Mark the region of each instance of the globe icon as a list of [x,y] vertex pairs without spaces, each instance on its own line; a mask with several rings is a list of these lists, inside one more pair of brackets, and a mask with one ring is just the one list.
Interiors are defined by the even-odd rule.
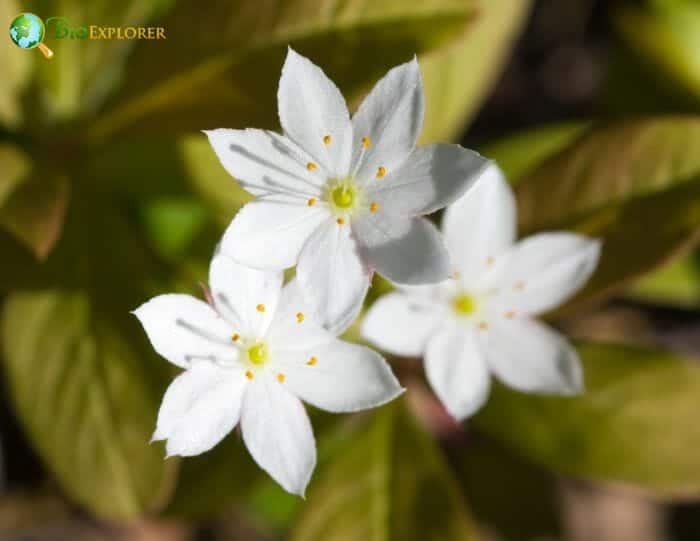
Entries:
[[22,13],[13,19],[10,25],[9,31],[12,41],[19,47],[25,49],[39,48],[46,58],[53,56],[53,52],[42,43],[45,35],[45,25],[41,18],[31,13]]
[[28,49],[37,47],[43,40],[45,32],[45,27],[43,21],[36,15],[29,13],[23,13],[14,18],[10,26],[10,35],[13,42],[21,48]]

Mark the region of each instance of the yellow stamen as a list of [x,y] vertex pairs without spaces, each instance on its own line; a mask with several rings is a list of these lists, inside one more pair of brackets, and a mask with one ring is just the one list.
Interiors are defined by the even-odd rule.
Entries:
[[260,312],[265,312],[265,305],[263,304],[259,304],[256,306],[256,310]]
[[323,139],[324,144],[326,145],[330,145],[332,140],[330,135],[325,135]]
[[511,319],[513,319],[515,316],[516,315],[514,311],[510,310],[511,311],[506,312],[505,317]]
[[283,383],[285,380],[285,375],[282,373],[278,373],[277,378],[277,379],[279,383]]
[[369,147],[371,143],[371,141],[369,137],[366,136],[362,138],[362,145],[365,149]]
[[313,366],[317,364],[318,360],[316,357],[311,357],[307,362],[306,364],[310,366]]
[[314,199],[313,197],[309,199],[308,198],[307,204],[310,208],[311,207],[315,205],[317,201],[315,197]]
[[490,256],[486,258],[486,264],[489,266],[493,265],[494,261],[494,258]]
[[479,323],[479,329],[482,330],[487,330],[488,328],[488,323],[487,323],[483,321]]
[[521,281],[518,281],[515,285],[515,289],[518,290],[523,290],[525,287],[525,282]]
[[240,335],[237,333],[236,333],[232,335],[231,340],[235,342],[239,340],[240,339]]
[[302,323],[304,320],[305,315],[301,312],[300,312],[296,314],[296,318],[298,323]]
[[249,370],[245,372],[245,376],[250,380],[252,380],[254,376],[252,372]]
[[376,212],[379,210],[379,206],[376,202],[372,202],[370,206],[370,211],[372,212]]
[[344,218],[340,217],[342,218],[337,218],[337,220],[336,221],[338,225],[343,225],[345,222]]
[[460,279],[461,277],[461,272],[459,271],[454,271],[452,276],[454,280],[455,279]]
[[377,178],[383,178],[386,174],[386,168],[383,166],[379,166],[376,175]]
[[316,164],[312,162],[308,162],[306,166],[306,168],[310,171],[316,170],[317,169],[317,165]]

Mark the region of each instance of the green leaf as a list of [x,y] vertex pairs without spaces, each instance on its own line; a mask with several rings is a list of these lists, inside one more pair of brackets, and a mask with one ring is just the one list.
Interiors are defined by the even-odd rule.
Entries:
[[496,161],[505,174],[510,184],[517,184],[522,177],[539,165],[545,160],[568,146],[585,131],[589,124],[581,121],[543,126],[497,140],[483,146],[479,151],[485,156]]
[[[30,77],[34,58],[32,53],[19,49],[5,34],[0,42],[0,66],[2,66],[2,77],[0,77],[0,125],[4,124],[9,127],[15,127],[22,122],[22,110],[20,102],[20,95]],[[23,6],[16,0],[3,0],[0,4],[0,20],[3,26],[3,33],[7,32],[11,20],[22,11]]]
[[14,406],[35,448],[69,496],[101,517],[116,519],[134,518],[160,505],[169,487],[173,461],[164,462],[162,447],[148,444],[155,422],[159,396],[146,367],[151,360],[124,332],[119,320],[104,312],[85,291],[53,289],[11,293],[7,299],[0,324],[6,375]]
[[612,11],[612,21],[616,30],[630,48],[643,59],[649,71],[649,79],[660,82],[662,87],[674,86],[695,99],[695,106],[700,95],[700,61],[696,53],[700,45],[700,6],[693,0],[673,2],[646,2],[646,6],[634,2],[618,3]]
[[586,343],[577,347],[584,366],[586,392],[579,397],[571,398],[540,396],[521,394],[499,385],[494,388],[489,404],[473,419],[476,425],[531,460],[548,468],[571,476],[613,483],[631,484],[655,497],[698,497],[700,493],[700,426],[697,422],[697,398],[700,394],[700,367],[696,361],[659,350],[619,345]]
[[545,230],[572,229],[603,240],[603,251],[599,267],[590,282],[572,303],[595,300],[683,255],[700,239],[700,119],[693,117],[668,117],[621,122],[594,128],[520,180],[516,189],[521,230],[525,234]]
[[686,308],[700,308],[700,254],[696,251],[688,256],[673,262],[656,272],[644,278],[634,285],[626,294],[632,298],[653,303]]
[[391,540],[412,541],[465,541],[476,538],[473,527],[458,489],[438,450],[428,435],[421,431],[406,411],[402,401],[383,407],[375,413],[369,423],[357,429],[354,436],[312,483],[308,501],[291,536],[292,541],[339,540],[387,541]]
[[0,225],[12,234],[32,251],[38,259],[45,259],[60,236],[68,203],[68,182],[66,178],[46,167],[37,165],[32,170],[5,200],[0,213]]
[[353,0],[341,3],[328,0],[292,0],[282,3],[265,4],[234,2],[222,3],[202,9],[201,2],[178,2],[161,25],[167,29],[168,40],[141,43],[129,63],[124,88],[103,117],[90,129],[89,139],[101,141],[128,128],[140,132],[194,130],[224,126],[235,127],[253,126],[275,128],[277,124],[276,94],[281,68],[288,44],[324,68],[350,100],[356,98],[388,68],[421,53],[437,48],[462,33],[472,14],[471,2],[463,0],[428,0],[420,2],[405,2],[401,0]]
[[426,116],[420,142],[427,143],[458,138],[468,122],[475,115],[490,89],[500,75],[513,43],[526,19],[531,4],[531,0],[479,0],[472,3],[475,8],[474,21],[467,28],[458,42],[424,54],[420,59],[426,94]]

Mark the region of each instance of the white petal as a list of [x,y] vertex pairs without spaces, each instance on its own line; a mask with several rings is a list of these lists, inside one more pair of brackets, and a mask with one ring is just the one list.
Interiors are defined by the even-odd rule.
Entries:
[[335,339],[335,335],[323,328],[314,311],[303,295],[296,278],[283,287],[277,310],[268,332],[267,339],[274,349],[280,351],[291,351],[306,350],[329,342]]
[[356,243],[347,224],[340,226],[334,220],[317,228],[302,250],[297,268],[297,278],[303,294],[312,307],[320,322],[334,334],[339,334],[349,326],[359,313],[370,283],[370,276],[359,256]]
[[449,276],[449,258],[442,238],[436,227],[424,218],[410,218],[390,215],[380,211],[373,214],[366,213],[361,219],[354,220],[353,227],[362,253],[372,268],[387,278],[399,284],[414,285],[440,282]]
[[[284,384],[294,394],[303,400],[321,409],[332,412],[352,412],[380,406],[400,395],[403,390],[383,357],[371,349],[337,340],[328,344],[302,352],[286,355],[281,363],[286,377]],[[307,363],[313,356],[316,364],[311,365]]]
[[423,300],[401,293],[390,293],[377,300],[371,307],[365,316],[362,327],[362,336],[380,348],[393,354],[405,356],[420,356],[424,352],[428,339],[439,325],[443,322],[446,316],[442,305],[436,302],[429,304]]
[[264,271],[253,269],[237,263],[225,255],[217,254],[213,259],[210,266],[209,279],[213,298],[218,311],[234,323],[238,320],[243,327],[234,331],[252,338],[258,338],[263,337],[275,313],[283,284],[283,271]]
[[[333,174],[339,176],[348,174],[352,149],[352,126],[345,101],[339,90],[318,66],[289,48],[283,68],[278,91],[278,106],[281,125],[286,135],[309,153],[316,162],[322,165]],[[323,139],[330,135],[330,143],[326,144]]]
[[486,334],[486,356],[492,370],[505,384],[522,391],[569,395],[579,393],[583,388],[583,377],[577,354],[563,336],[537,321],[524,318],[517,318],[512,320],[498,319],[489,321],[489,329]]
[[435,392],[450,414],[457,420],[461,420],[474,414],[487,400],[490,389],[490,373],[476,335],[478,331],[471,326],[453,324],[439,331],[429,342],[424,360],[427,379]]
[[558,306],[569,298],[585,284],[597,266],[600,252],[600,241],[571,233],[556,232],[539,234],[525,239],[514,246],[499,263],[500,271],[496,270],[498,274],[499,296],[493,301],[505,310],[513,310],[520,313],[538,314]]
[[316,462],[316,453],[315,442],[310,422],[301,402],[286,390],[284,386],[264,373],[260,373],[253,381],[245,395],[241,417],[241,426],[244,442],[255,461],[277,482],[288,492],[303,496]]
[[162,356],[174,364],[183,368],[189,367],[193,359],[209,358],[215,361],[230,361],[237,358],[238,352],[231,342],[231,326],[207,304],[188,295],[176,294],[159,295],[143,304],[133,312],[142,324],[154,349]]
[[[424,111],[424,97],[421,77],[417,59],[393,68],[378,82],[360,106],[352,121],[356,147],[354,161],[361,160],[357,173],[359,179],[369,181],[375,177],[377,170],[381,166],[390,172],[399,167],[414,148],[418,136],[422,128]],[[363,137],[370,137],[370,146],[363,152],[360,142]]]
[[225,232],[221,244],[221,251],[236,260],[251,267],[281,270],[295,265],[302,247],[312,233],[324,220],[329,219],[329,211],[321,205],[309,207],[305,200],[299,204],[259,199],[245,205],[237,214]]
[[489,263],[512,245],[516,239],[517,219],[515,199],[512,191],[499,167],[492,163],[479,178],[475,185],[458,200],[447,208],[444,214],[442,228],[453,265],[459,272],[465,283],[472,283],[487,270]]
[[219,368],[207,362],[194,363],[191,368],[176,378],[166,391],[159,413],[154,440],[167,439],[166,449],[168,455],[193,456],[209,450],[222,440],[238,423],[242,400],[247,381],[239,370]]
[[205,132],[222,165],[240,184],[245,189],[257,196],[263,195],[280,194],[290,198],[306,200],[311,197],[318,197],[325,179],[319,168],[313,171],[307,170],[307,164],[315,161],[306,152],[284,136],[269,131],[253,129],[238,130],[228,129],[217,129]]
[[379,207],[392,213],[410,216],[429,214],[455,201],[466,192],[479,177],[490,162],[475,152],[456,145],[439,144],[420,147],[413,151],[398,169],[394,171],[388,170],[387,176],[369,183],[367,189],[367,198],[378,203]]

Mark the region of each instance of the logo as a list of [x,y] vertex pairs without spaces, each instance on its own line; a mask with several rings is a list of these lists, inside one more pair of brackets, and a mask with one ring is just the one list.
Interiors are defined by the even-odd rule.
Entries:
[[93,25],[73,27],[65,17],[49,17],[45,22],[37,15],[30,13],[22,13],[12,20],[9,31],[12,40],[19,48],[28,49],[38,48],[48,60],[53,57],[53,51],[43,43],[48,27],[53,30],[52,39],[61,40],[65,39],[90,40],[166,40],[165,29],[161,27],[114,27]]
[[53,51],[43,43],[46,31],[45,25],[42,19],[36,15],[31,13],[22,13],[14,18],[11,23],[9,31],[12,41],[19,47],[23,49],[29,49],[38,48],[48,60],[53,57]]

